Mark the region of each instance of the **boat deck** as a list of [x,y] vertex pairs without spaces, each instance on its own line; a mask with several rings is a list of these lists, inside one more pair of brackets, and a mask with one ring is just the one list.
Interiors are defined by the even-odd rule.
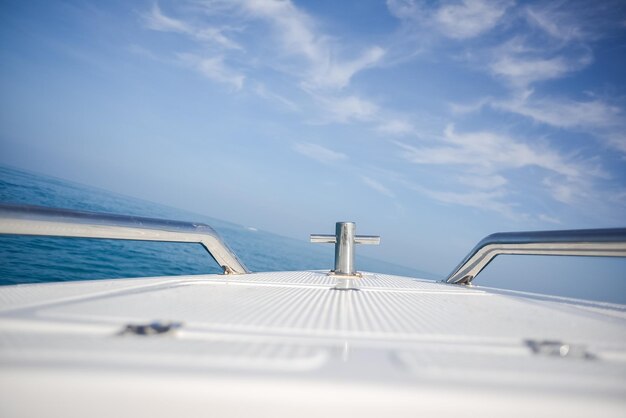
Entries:
[[626,409],[626,306],[451,284],[364,272],[356,290],[333,290],[336,279],[323,272],[307,271],[234,275],[210,275],[7,286],[0,289],[0,412],[2,416],[103,416],[124,415],[157,416],[319,415],[410,416],[426,413],[442,416],[474,413],[515,416],[567,414],[571,416],[624,416]]

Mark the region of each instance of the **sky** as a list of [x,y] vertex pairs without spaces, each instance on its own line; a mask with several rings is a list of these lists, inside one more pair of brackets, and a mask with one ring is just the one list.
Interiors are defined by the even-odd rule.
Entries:
[[486,234],[502,231],[626,226],[626,4],[622,1],[507,1],[331,0],[303,1],[242,0],[138,1],[0,1],[0,164],[51,175],[304,240],[311,233],[333,233],[335,221],[356,221],[358,233],[382,235],[382,246],[358,249],[368,255],[431,272],[446,273]]

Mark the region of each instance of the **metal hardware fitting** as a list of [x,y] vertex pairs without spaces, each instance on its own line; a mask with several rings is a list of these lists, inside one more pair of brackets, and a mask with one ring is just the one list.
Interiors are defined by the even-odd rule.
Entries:
[[585,346],[568,344],[560,341],[552,340],[535,340],[529,339],[524,341],[525,345],[530,349],[533,354],[537,355],[550,357],[571,358],[590,360],[596,359],[596,356],[588,351]]
[[244,274],[250,272],[210,226],[203,224],[129,216],[88,212],[23,205],[0,205],[0,234],[68,237],[170,242],[193,243],[200,243],[222,268],[225,274]]
[[380,236],[356,236],[356,226],[354,222],[336,222],[336,235],[318,234],[311,234],[310,239],[312,243],[335,243],[335,267],[331,274],[345,277],[338,277],[339,280],[337,288],[342,289],[352,288],[352,279],[360,277],[360,274],[355,270],[354,253],[354,244],[378,245],[380,242]]
[[488,236],[479,242],[473,249],[444,281],[453,284],[469,284],[497,255],[506,254],[585,256],[626,257],[626,228],[606,229],[570,230],[497,233]]
[[178,322],[167,322],[156,321],[146,324],[129,324],[117,335],[132,335],[149,336],[165,334],[174,332],[178,328],[182,327],[182,323]]

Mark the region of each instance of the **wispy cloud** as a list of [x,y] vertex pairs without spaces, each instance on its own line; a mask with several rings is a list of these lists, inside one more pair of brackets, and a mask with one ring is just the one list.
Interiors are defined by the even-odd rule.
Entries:
[[383,120],[376,128],[377,131],[384,134],[399,135],[399,136],[413,133],[415,131],[415,127],[409,122],[405,120],[395,119]]
[[206,77],[214,81],[231,85],[237,90],[241,90],[244,84],[245,76],[225,64],[223,56],[206,57],[206,58],[191,54],[186,54],[182,53],[178,55],[180,62],[198,71]]
[[299,9],[290,1],[254,0],[240,0],[229,3],[238,5],[247,17],[265,22],[273,28],[273,36],[283,53],[298,57],[304,58],[308,65],[303,73],[300,67],[296,73],[305,77],[301,82],[308,88],[343,88],[347,86],[355,74],[378,63],[385,54],[385,50],[379,46],[372,46],[368,48],[357,57],[350,59],[337,53],[342,49],[338,42],[318,29],[313,18]]
[[437,201],[444,203],[469,207],[491,211],[512,219],[522,219],[528,215],[517,211],[515,205],[507,201],[507,195],[504,190],[488,191],[477,191],[473,190],[460,192],[454,191],[448,191],[432,190],[422,187],[417,187],[415,190]]
[[565,182],[560,181],[551,177],[548,177],[543,180],[543,184],[550,190],[551,196],[556,200],[568,204],[572,203],[581,192],[579,188],[576,185]]
[[534,123],[544,124],[555,128],[581,132],[585,132],[608,147],[626,154],[626,137],[624,133],[626,126],[624,119],[624,108],[600,98],[591,98],[587,100],[575,100],[564,97],[538,97],[533,89],[528,89],[513,93],[511,97],[502,99],[484,98],[470,104],[451,104],[451,111],[456,114],[465,114],[475,112],[487,107],[500,111],[509,112],[529,119]]
[[[393,170],[381,169],[375,170],[379,177],[383,178],[388,182],[411,192],[415,192],[432,200],[449,205],[475,208],[481,211],[488,211],[495,212],[502,216],[516,221],[528,219],[528,215],[520,210],[519,204],[513,202],[511,198],[512,193],[506,186],[508,181],[499,175],[489,174],[481,170],[466,169],[462,178],[450,175],[450,172],[459,172],[454,167],[441,167],[448,181],[438,185],[429,185],[425,184],[415,177],[407,177]],[[407,194],[399,195],[393,194],[398,200]],[[432,169],[433,175],[431,179],[435,178],[437,170]],[[383,190],[388,189],[384,185],[381,193],[385,194]],[[369,185],[374,189],[379,185]],[[401,143],[396,144],[402,147]]]
[[517,114],[537,122],[561,129],[575,130],[585,132],[607,147],[618,151],[626,155],[626,137],[624,133],[626,126],[624,119],[624,110],[620,107],[598,98],[582,101],[559,97],[535,97],[534,90],[527,90],[509,100],[493,100],[487,103],[494,108]]
[[538,215],[538,219],[544,222],[548,223],[557,224],[561,224],[562,222],[557,218],[556,218],[543,213]]
[[[302,111],[302,123],[359,125],[396,145],[402,151],[386,158],[399,158],[398,163],[409,163],[432,168],[445,184],[440,188],[422,185],[412,189],[439,202],[496,211],[511,218],[525,218],[524,209],[515,205],[513,197],[521,194],[519,175],[521,171],[534,173],[533,178],[524,180],[556,201],[568,204],[592,195],[593,186],[608,175],[593,156],[581,157],[575,148],[556,145],[549,134],[537,139],[508,134],[505,127],[458,132],[454,126],[454,121],[471,119],[473,112],[485,110],[480,116],[505,115],[527,126],[541,125],[542,129],[582,131],[602,138],[607,146],[626,152],[626,140],[623,134],[623,111],[616,103],[596,97],[585,100],[547,94],[542,90],[550,81],[564,78],[593,65],[594,56],[590,44],[596,37],[579,19],[560,3],[525,5],[510,1],[465,0],[455,1],[387,0],[388,11],[398,19],[398,33],[368,41],[325,32],[329,27],[289,0],[213,0],[171,10],[171,16],[156,5],[144,15],[144,26],[152,30],[182,35],[189,43],[174,54],[180,62],[216,82],[255,94],[275,106],[292,111]],[[399,108],[383,94],[361,88],[359,75],[366,71],[384,71],[392,65],[403,65],[417,58],[413,49],[399,47],[388,39],[406,34],[430,33],[433,50],[455,51],[452,65],[483,72],[486,86],[498,88],[489,90],[489,97],[469,98],[469,104],[450,105],[452,112],[427,119],[424,110],[404,104]],[[348,160],[347,155],[312,142],[299,142],[292,145],[293,151],[325,164]],[[388,197],[397,196],[378,177],[358,175],[354,177],[373,190]],[[428,83],[428,73],[424,72],[419,82]]]
[[196,27],[190,23],[167,16],[162,12],[158,4],[154,4],[151,10],[143,15],[144,22],[146,27],[155,31],[172,32],[186,35],[199,41],[209,43],[227,49],[239,50],[244,49],[236,42],[227,36],[226,32],[233,29],[226,27],[218,27],[205,25],[201,28]]
[[345,123],[355,121],[371,121],[375,116],[379,108],[376,104],[368,100],[355,95],[346,96],[336,95],[314,95],[323,107],[323,111],[329,115],[330,120]]
[[570,14],[562,10],[555,9],[555,4],[547,3],[541,6],[528,6],[524,11],[529,22],[547,33],[554,38],[567,42],[586,38],[590,35],[585,33],[579,25],[579,22]]
[[270,90],[262,83],[257,83],[253,91],[259,96],[270,101],[280,104],[284,108],[294,111],[299,110],[299,106],[293,101],[281,95]]
[[611,105],[599,99],[580,101],[558,98],[535,98],[531,89],[512,100],[498,101],[491,102],[494,107],[528,117],[535,121],[561,128],[584,128],[613,127],[622,123],[623,113],[619,107]]
[[[201,55],[196,52],[177,52],[183,62],[215,81],[230,84],[238,90],[246,87],[244,81],[249,80],[254,93],[272,102],[294,108],[292,100],[275,92],[270,82],[253,79],[251,75],[245,75],[247,69],[253,68],[258,75],[260,62],[271,71],[281,73],[283,81],[288,80],[292,88],[306,94],[319,110],[323,121],[349,123],[369,120],[378,109],[376,104],[352,92],[343,92],[349,87],[354,76],[381,63],[386,53],[385,49],[376,45],[357,46],[325,34],[314,19],[290,1],[260,0],[215,0],[196,4],[195,11],[199,7],[207,18],[203,20],[182,12],[179,18],[169,17],[156,5],[143,16],[145,27],[154,30],[181,34],[194,42],[219,47]],[[256,35],[251,36],[250,31],[258,31],[263,26],[263,36],[273,48],[263,48],[264,57],[257,56],[259,48]],[[227,36],[230,32],[241,32],[240,43]],[[226,63],[238,62],[237,67]]]
[[601,4],[582,0],[569,0],[567,1],[559,1],[545,2],[541,1],[525,6],[523,15],[532,26],[541,30],[556,40],[566,43],[577,42],[593,42],[598,41],[605,37],[621,32],[623,27],[624,5],[622,0],[605,0]]
[[457,178],[458,182],[473,189],[482,189],[491,190],[498,189],[504,186],[508,183],[507,179],[501,175],[495,174],[489,174],[487,173],[482,175],[465,173],[465,174]]
[[[261,20],[271,24],[274,30],[274,36],[279,42],[279,47],[286,52],[304,57],[313,62],[325,61],[328,57],[328,38],[316,33],[314,20],[299,9],[290,1],[254,0],[236,0],[224,2],[230,6],[240,9],[248,19]],[[212,7],[211,2],[207,6]]]
[[607,134],[603,137],[608,145],[612,148],[620,151],[624,155],[623,157],[626,161],[626,132],[622,129],[617,132],[612,132]]
[[412,20],[416,20],[423,19],[428,12],[427,8],[420,1],[410,0],[387,0],[386,3],[389,10],[392,15],[400,19]]
[[[510,98],[489,98],[470,105],[453,107],[457,112],[478,110],[487,105],[497,110],[513,113],[529,119],[533,122],[564,130],[584,132],[607,147],[626,154],[626,143],[623,136],[626,125],[624,121],[624,111],[616,102],[612,103],[587,91],[588,100],[537,93],[541,87],[537,83],[564,78],[589,67],[594,61],[592,45],[605,34],[615,30],[619,25],[615,16],[620,6],[610,2],[603,7],[594,7],[583,1],[566,2],[538,3],[522,7],[520,15],[526,22],[530,30],[524,36],[516,35],[492,50],[487,70],[496,78],[504,81],[511,87]],[[565,201],[570,194],[564,189],[554,192]]]
[[593,59],[589,49],[582,44],[575,47],[570,47],[565,43],[553,44],[546,41],[517,36],[492,49],[488,67],[489,72],[496,77],[505,81],[514,87],[522,89],[533,83],[560,78],[573,72],[581,70],[591,64]]
[[490,66],[491,70],[494,75],[502,77],[519,86],[525,86],[534,82],[558,78],[572,70],[571,66],[561,57],[550,58],[546,59],[538,58],[525,58],[508,55],[496,57]]
[[[510,216],[517,214],[513,205],[504,202],[504,197],[516,190],[517,182],[512,180],[514,171],[529,167],[541,168],[544,174],[538,176],[536,186],[544,189],[548,196],[559,202],[570,203],[578,199],[586,198],[594,180],[602,179],[607,173],[589,161],[579,160],[563,155],[545,144],[517,140],[505,135],[486,131],[465,133],[458,133],[451,125],[446,128],[443,136],[434,141],[411,144],[395,141],[402,151],[402,156],[409,162],[425,166],[440,166],[454,168],[461,173],[456,182],[456,188],[461,187],[467,191],[418,189],[423,193],[440,201],[475,206],[480,199],[487,199],[490,204],[483,206]],[[530,178],[524,178],[525,183],[530,183]]]
[[345,154],[338,152],[314,143],[300,142],[293,145],[293,150],[300,154],[317,161],[325,164],[345,160],[348,158]]
[[512,5],[511,1],[464,0],[455,3],[441,2],[434,7],[429,7],[426,2],[418,0],[387,0],[387,5],[391,14],[400,19],[433,28],[447,37],[459,40],[476,37],[493,29],[504,15],[507,9]]
[[352,61],[338,62],[334,62],[331,60],[325,60],[322,62],[316,62],[315,67],[311,74],[310,80],[305,81],[305,85],[310,88],[313,87],[319,87],[344,88],[349,84],[353,76],[363,70],[374,66],[381,61],[385,54],[385,50],[375,45],[363,53],[363,55]]
[[143,16],[146,27],[153,30],[162,31],[168,31],[189,34],[193,32],[193,29],[182,21],[164,15],[161,10],[158,4],[154,4],[151,10]]
[[436,165],[447,164],[479,167],[490,172],[506,169],[534,166],[558,173],[566,177],[575,178],[581,176],[581,169],[567,161],[558,153],[546,146],[536,145],[515,140],[507,136],[486,131],[471,133],[457,133],[451,124],[445,130],[443,138],[444,145],[429,146],[423,145],[417,146],[396,142],[404,151],[404,157],[409,161],[417,164]]
[[500,20],[512,2],[507,1],[468,0],[464,0],[457,4],[446,4],[441,6],[435,14],[435,20],[439,26],[439,30],[448,37],[459,39],[463,39],[475,37],[492,29]]
[[486,98],[481,98],[473,102],[461,104],[462,103],[450,103],[449,106],[453,114],[461,114],[459,115],[470,114],[479,111],[485,106],[490,104],[494,100],[489,97],[484,97]]
[[364,184],[379,193],[391,198],[395,198],[395,194],[390,190],[378,181],[366,176],[362,176],[361,178]]

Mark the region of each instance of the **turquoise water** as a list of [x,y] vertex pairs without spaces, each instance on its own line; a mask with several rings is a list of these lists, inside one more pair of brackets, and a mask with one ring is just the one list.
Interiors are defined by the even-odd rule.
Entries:
[[[57,281],[87,280],[108,278],[221,273],[220,269],[199,244],[188,244],[43,237],[0,236],[0,285]],[[36,205],[207,223],[214,228],[247,266],[252,271],[327,269],[333,265],[333,246],[316,245],[262,231],[253,231],[243,226],[165,206],[54,178],[0,166],[0,202],[5,203]],[[420,277],[435,278],[431,274],[365,257],[358,257],[358,267],[363,270]]]

